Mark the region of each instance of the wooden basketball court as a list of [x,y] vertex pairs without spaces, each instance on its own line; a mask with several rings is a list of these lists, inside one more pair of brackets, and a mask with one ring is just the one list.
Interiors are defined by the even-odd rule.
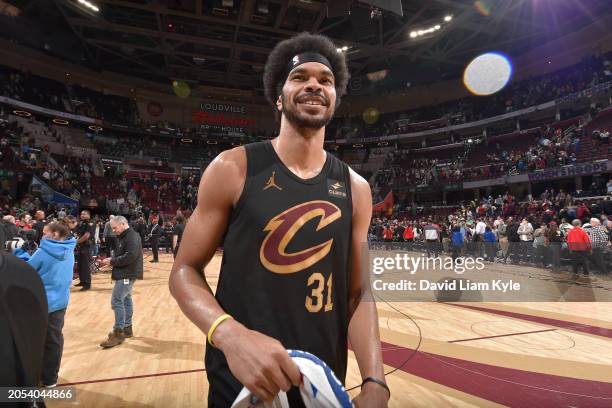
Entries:
[[[612,303],[404,303],[379,301],[378,306],[387,380],[392,392],[391,407],[490,407],[497,406],[528,407],[612,407]],[[64,326],[65,346],[58,384],[76,386],[76,401],[47,403],[52,407],[74,406],[95,407],[206,407],[207,382],[203,364],[205,336],[183,316],[168,289],[169,272],[173,261],[171,255],[160,253],[160,263],[149,264],[150,256],[145,255],[145,280],[136,282],[134,289],[134,337],[115,348],[103,350],[98,345],[112,328],[114,317],[110,305],[112,287],[109,273],[95,274],[90,292],[79,292],[74,287]],[[350,389],[361,382],[356,362],[350,353],[346,386]],[[207,269],[208,282],[215,287],[222,255],[217,254]],[[612,290],[610,277],[601,283]],[[500,268],[517,268],[513,266],[494,265]]]

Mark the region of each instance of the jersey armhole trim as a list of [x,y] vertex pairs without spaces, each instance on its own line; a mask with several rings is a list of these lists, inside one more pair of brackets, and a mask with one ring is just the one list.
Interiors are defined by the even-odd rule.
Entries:
[[232,210],[233,218],[234,219],[238,216],[246,201],[250,192],[251,188],[251,182],[253,171],[253,162],[250,158],[250,150],[249,145],[245,145],[245,155],[247,164],[247,168],[246,172],[245,179],[241,194],[235,206]]
[[351,235],[352,233],[353,208],[352,185],[351,170],[349,165],[347,163],[341,162],[343,166],[345,174],[346,180],[347,190],[347,194],[350,199],[349,202],[351,213]]

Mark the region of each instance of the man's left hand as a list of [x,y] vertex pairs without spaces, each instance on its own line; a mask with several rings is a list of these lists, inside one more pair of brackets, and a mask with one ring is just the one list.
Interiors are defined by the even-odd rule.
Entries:
[[111,258],[109,257],[110,258],[106,258],[101,261],[101,265],[104,266],[109,266],[111,263]]
[[355,408],[385,408],[388,406],[389,394],[387,390],[381,386],[375,383],[367,382],[363,387],[361,391],[357,397],[353,401]]

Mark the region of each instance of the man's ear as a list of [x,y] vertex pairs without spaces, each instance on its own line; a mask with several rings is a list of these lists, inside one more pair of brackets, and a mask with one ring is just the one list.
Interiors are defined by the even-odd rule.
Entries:
[[282,112],[283,105],[282,104],[282,95],[279,95],[276,102],[277,110],[280,112]]

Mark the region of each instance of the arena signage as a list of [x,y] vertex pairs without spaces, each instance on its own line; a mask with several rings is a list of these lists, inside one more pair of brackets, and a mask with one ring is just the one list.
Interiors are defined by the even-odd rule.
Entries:
[[224,112],[231,113],[246,114],[246,110],[245,106],[226,104],[203,103],[199,106],[201,110],[209,112]]
[[105,164],[114,164],[119,165],[123,164],[123,161],[117,159],[107,158],[101,158],[101,162]]
[[588,175],[599,173],[606,172],[612,168],[612,161],[600,161],[598,162],[582,163],[553,169],[545,170],[529,173],[529,181],[534,182],[569,177]]
[[67,145],[66,148],[69,152],[75,155],[83,155],[94,156],[97,154],[97,150],[90,148],[80,147],[82,146]]
[[222,113],[220,114],[212,114],[205,111],[199,111],[197,110],[192,112],[192,121],[196,123],[221,126],[238,127],[243,127],[254,126],[258,123],[256,120],[244,118],[236,118],[227,116]]

